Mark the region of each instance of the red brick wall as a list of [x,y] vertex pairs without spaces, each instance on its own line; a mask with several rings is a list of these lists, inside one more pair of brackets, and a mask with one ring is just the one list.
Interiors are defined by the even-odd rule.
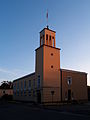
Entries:
[[[87,96],[87,74],[86,73],[73,71],[67,70],[62,70],[62,99],[64,102],[67,96],[68,99],[68,90],[71,90],[71,99],[78,100],[87,100],[88,99]],[[68,85],[67,81],[67,77],[71,77],[72,78],[72,82],[71,85]]]

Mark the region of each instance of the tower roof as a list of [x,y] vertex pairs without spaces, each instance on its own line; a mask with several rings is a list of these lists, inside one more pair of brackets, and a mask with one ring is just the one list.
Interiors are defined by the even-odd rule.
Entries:
[[47,27],[48,28],[44,28],[44,29],[40,31],[40,33],[45,30],[45,29],[50,31],[56,33],[56,31],[52,30]]

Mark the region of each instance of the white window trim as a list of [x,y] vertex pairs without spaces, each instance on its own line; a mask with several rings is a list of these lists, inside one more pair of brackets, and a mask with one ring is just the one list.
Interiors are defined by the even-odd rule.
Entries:
[[[72,85],[72,77],[71,76],[67,76],[67,83],[69,86]],[[70,79],[70,84],[69,82]]]

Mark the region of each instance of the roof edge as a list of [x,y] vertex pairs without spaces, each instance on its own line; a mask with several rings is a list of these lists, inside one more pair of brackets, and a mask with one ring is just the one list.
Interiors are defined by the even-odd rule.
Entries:
[[21,79],[25,78],[29,76],[35,75],[35,72],[32,73],[24,76],[23,76],[12,81],[14,82]]
[[59,70],[63,71],[72,72],[76,72],[85,74],[89,74],[88,73],[80,71],[73,70],[67,69],[62,69],[62,68]]
[[35,51],[44,46],[50,47],[55,49],[62,50],[59,48],[54,47],[47,45],[44,44],[39,47],[35,49]]
[[45,28],[38,33],[40,33],[45,30],[45,29],[53,32],[55,33],[57,32],[48,28]]

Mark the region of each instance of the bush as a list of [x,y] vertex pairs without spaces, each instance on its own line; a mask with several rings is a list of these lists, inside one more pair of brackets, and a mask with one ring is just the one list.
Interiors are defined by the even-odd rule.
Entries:
[[4,95],[3,95],[1,99],[4,100],[9,101],[7,100],[12,100],[13,98],[13,96],[11,95],[6,94]]

